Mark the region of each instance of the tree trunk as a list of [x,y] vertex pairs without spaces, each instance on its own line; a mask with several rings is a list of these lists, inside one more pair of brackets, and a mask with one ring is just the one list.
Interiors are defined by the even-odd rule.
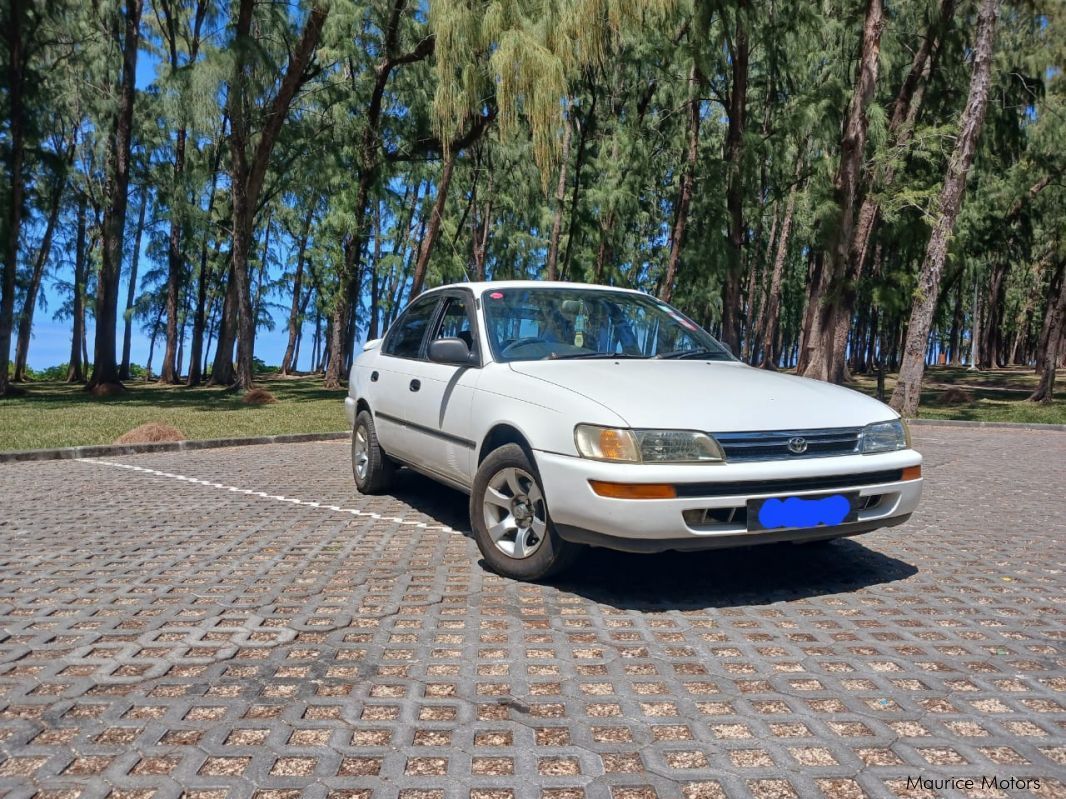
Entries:
[[[908,73],[900,87],[894,103],[887,131],[891,146],[901,150],[909,143],[913,134],[913,124],[924,100],[924,88],[931,74],[934,60],[954,13],[956,0],[940,0],[937,12],[914,55]],[[868,190],[862,202],[848,251],[847,271],[841,286],[839,301],[834,313],[835,340],[838,344],[833,351],[842,358],[842,349],[839,344],[845,338],[854,310],[858,286],[868,257],[869,245],[879,217],[880,207],[877,190]],[[895,172],[891,162],[880,173],[868,176],[872,189],[889,187],[894,183]]]
[[293,292],[288,327],[288,341],[279,372],[284,375],[288,374],[295,368],[294,357],[300,329],[302,279],[306,250],[316,203],[312,202],[308,207],[298,246],[296,266],[293,281]]
[[8,393],[11,340],[13,327],[18,256],[25,188],[23,170],[25,154],[25,130],[23,90],[25,74],[25,52],[21,36],[28,16],[28,0],[9,0],[11,4],[9,10],[8,26],[5,35],[8,51],[7,85],[9,124],[9,141],[6,148],[8,180],[3,236],[4,241],[3,272],[0,282],[0,397]]
[[453,172],[458,153],[453,148],[446,155],[429,219],[427,230],[420,245],[418,257],[415,265],[414,276],[410,295],[411,299],[421,293],[427,272],[429,259],[439,234]]
[[[190,349],[189,373],[186,382],[187,386],[198,386],[202,381],[207,362],[204,344],[204,338],[207,310],[207,291],[209,276],[209,263],[208,254],[216,192],[222,154],[224,149],[222,141],[225,135],[226,118],[223,118],[219,139],[215,144],[215,151],[212,166],[210,190],[205,218],[206,222],[203,238],[201,244],[197,283],[197,297],[192,329]],[[217,238],[211,263],[215,262],[220,253],[221,237]]]
[[484,281],[486,277],[486,267],[487,243],[491,227],[492,213],[494,197],[494,176],[490,164],[487,168],[489,175],[485,192],[487,198],[482,209],[478,211],[476,207],[473,216],[473,223],[471,232],[472,246],[472,269],[471,280],[476,281]]
[[266,218],[263,226],[264,230],[264,237],[262,247],[262,253],[257,271],[255,291],[252,295],[252,317],[254,326],[253,335],[257,331],[261,316],[262,300],[263,296],[262,287],[264,279],[269,276],[269,254],[271,227],[273,220],[273,205],[267,208]]
[[805,340],[806,364],[802,375],[838,383],[844,380],[844,348],[835,328],[835,305],[839,302],[843,284],[847,277],[849,250],[854,224],[856,203],[862,184],[862,167],[868,127],[867,109],[873,98],[878,78],[880,39],[884,26],[884,12],[881,0],[867,0],[859,65],[840,144],[840,160],[834,183],[835,194],[840,207],[839,223],[833,231],[826,253],[826,262],[818,283],[812,285],[810,302],[813,307],[809,336]]
[[66,382],[85,382],[85,377],[82,356],[82,349],[85,325],[84,308],[88,253],[86,252],[87,198],[83,193],[79,193],[77,217],[77,232],[76,236],[72,312],[72,340]]
[[1037,388],[1028,399],[1033,402],[1049,403],[1053,401],[1056,372],[1061,352],[1060,348],[1063,343],[1063,335],[1066,330],[1066,280],[1063,275],[1066,268],[1066,260],[1061,260],[1049,286],[1048,303],[1044,326],[1047,333],[1047,344],[1038,355],[1037,370],[1041,377]]
[[1003,366],[1002,359],[1003,339],[1002,332],[1004,321],[1006,299],[1007,277],[1010,270],[1010,263],[1001,260],[993,268],[990,278],[989,297],[982,341],[983,346],[980,363],[981,369],[989,369],[996,365]]
[[[343,260],[331,316],[333,329],[330,335],[334,356],[343,354],[344,336],[349,327],[349,315],[352,311],[352,296],[357,293],[357,282],[361,276],[362,250],[366,235],[365,228],[370,189],[376,179],[381,160],[379,132],[384,95],[391,72],[399,63],[411,63],[423,60],[432,52],[433,39],[426,39],[410,53],[399,57],[396,52],[401,16],[408,0],[393,0],[384,29],[383,58],[373,67],[374,81],[363,125],[363,131],[359,149],[359,166],[358,187],[356,192],[355,219],[344,246],[346,254]],[[342,357],[330,357],[323,384],[328,388],[340,388],[342,384]]]
[[811,339],[814,332],[815,320],[819,312],[819,306],[825,271],[824,260],[824,253],[811,245],[808,250],[807,284],[810,288],[807,301],[802,317],[798,338],[798,351],[796,359],[796,367],[797,373],[802,374],[808,366],[809,358],[812,348]]
[[240,0],[235,31],[235,65],[228,96],[228,114],[231,121],[230,134],[233,240],[231,254],[237,298],[238,337],[236,383],[241,389],[250,389],[254,382],[253,356],[256,321],[253,316],[248,265],[255,215],[272,152],[296,92],[307,78],[306,70],[315,52],[330,7],[315,2],[311,9],[296,47],[292,52],[276,93],[270,102],[261,126],[256,125],[258,135],[253,145],[253,124],[247,113],[250,103],[248,83],[253,45],[250,41],[254,0]]
[[159,310],[154,323],[151,328],[150,344],[148,354],[147,363],[145,369],[145,381],[151,381],[153,372],[152,367],[156,342],[158,338],[161,326],[164,312],[162,305]]
[[232,385],[235,381],[235,374],[233,362],[233,349],[237,334],[237,300],[238,287],[234,277],[232,262],[229,267],[224,299],[220,318],[216,349],[209,385]]
[[[659,297],[665,302],[670,302],[672,295],[680,260],[681,250],[687,225],[690,205],[693,196],[699,149],[700,119],[700,90],[703,80],[697,66],[693,63],[689,76],[689,97],[687,102],[686,151],[684,167],[682,173],[670,242],[670,248],[666,273],[659,291]],[[601,258],[598,258],[598,271],[602,270]],[[604,244],[601,239],[601,257]],[[596,281],[603,279],[600,273]]]
[[749,47],[746,16],[747,12],[747,0],[738,0],[736,7],[736,22],[731,51],[731,83],[728,114],[729,122],[724,146],[727,171],[726,203],[728,219],[728,264],[722,287],[722,339],[736,354],[740,352],[741,335],[740,326],[742,313],[740,287],[745,235],[743,212],[744,183],[743,146],[746,124]]
[[140,38],[140,21],[144,0],[126,0],[124,41],[122,51],[122,74],[119,83],[119,103],[108,150],[107,187],[101,238],[101,263],[97,285],[93,374],[90,381],[90,388],[119,383],[119,366],[116,357],[118,295],[129,187],[133,116],[136,93],[136,68]]
[[186,129],[183,125],[177,130],[176,152],[173,176],[172,196],[170,204],[170,225],[168,239],[168,273],[165,309],[166,320],[165,347],[159,381],[163,383],[175,384],[181,381],[175,367],[178,333],[178,310],[180,289],[184,278],[185,265],[182,237],[182,209],[178,206],[184,203],[184,197],[178,198],[178,194],[181,190],[183,176],[187,133]]
[[[188,199],[184,179],[187,137],[187,127],[183,122],[177,130],[173,179],[170,201],[170,227],[168,241],[168,274],[166,304],[166,346],[159,381],[165,383],[180,383],[181,366],[175,364],[175,357],[184,340],[184,329],[179,331],[178,320],[179,295],[185,279],[186,252],[184,239],[186,218],[185,207]],[[161,9],[165,17],[164,38],[168,46],[171,74],[176,73],[180,67],[177,46],[177,23],[169,3],[160,3]],[[189,63],[195,63],[199,50],[201,27],[206,15],[207,0],[197,0],[191,37],[189,41]],[[192,365],[199,362],[199,351],[194,348],[190,360],[190,375],[199,368]],[[213,186],[209,205],[213,201]]]
[[[579,117],[575,117],[574,124],[578,126],[579,133],[572,189],[571,194],[567,228],[568,234],[561,273],[564,280],[570,277],[574,242],[577,237],[578,227],[578,204],[581,186],[581,175],[586,158],[588,134],[595,123],[595,116],[597,100],[597,94],[594,84],[591,88],[592,99],[588,113],[584,121]],[[484,237],[487,241],[487,227]],[[491,196],[489,202],[491,208]]]
[[[403,307],[403,299],[407,281],[413,269],[415,259],[417,255],[417,246],[407,258],[401,272],[400,278],[397,282],[396,291],[392,305],[390,325]],[[418,232],[416,238],[420,243],[427,228],[428,214],[422,214],[420,218]]]
[[967,178],[984,118],[988,99],[998,0],[981,0],[974,51],[974,59],[967,103],[961,117],[959,134],[948,167],[938,203],[935,222],[920,272],[909,324],[903,360],[890,405],[905,416],[914,416],[918,408],[924,369],[924,350],[931,326],[947,251],[964,194]]
[[952,324],[949,339],[950,358],[949,363],[953,366],[958,366],[961,361],[961,335],[963,319],[963,288],[964,280],[961,274],[955,292],[954,305],[952,317]]
[[35,259],[30,281],[19,317],[19,322],[14,374],[14,382],[22,382],[26,380],[29,347],[32,334],[32,324],[45,268],[49,259],[55,231],[61,210],[63,194],[67,184],[67,174],[75,153],[76,141],[76,130],[70,137],[65,160],[57,176],[50,200],[50,208],[43,237]]
[[566,197],[567,175],[573,127],[571,120],[566,121],[562,149],[562,156],[554,200],[555,204],[552,227],[549,240],[549,247],[547,257],[547,280],[554,281],[558,279],[558,267],[559,243],[561,234],[563,211]]
[[[367,340],[374,340],[380,336],[378,323],[380,304],[380,270],[382,246],[384,234],[382,223],[382,204],[378,203],[375,208],[374,229],[374,248],[373,263],[370,273],[370,318],[367,333]],[[405,191],[405,201],[407,192],[409,187]]]
[[[1038,375],[1042,373],[1048,347],[1052,345],[1051,338],[1052,332],[1051,328],[1052,318],[1051,314],[1045,313],[1040,332],[1037,338],[1035,356],[1035,371]],[[1066,261],[1062,261],[1050,279],[1048,287],[1048,308],[1052,307],[1053,302],[1052,298],[1056,296],[1066,275]]]
[[777,243],[769,285],[759,326],[762,340],[762,355],[760,366],[766,369],[776,369],[777,352],[775,346],[778,334],[781,299],[781,287],[788,254],[797,195],[805,157],[806,141],[803,142],[797,162],[794,180],[789,190],[784,213],[777,236]]
[[141,245],[144,226],[144,222],[148,200],[146,189],[138,213],[138,219],[131,258],[127,295],[124,316],[124,328],[122,358],[119,375],[121,380],[130,380],[130,365],[132,330]]

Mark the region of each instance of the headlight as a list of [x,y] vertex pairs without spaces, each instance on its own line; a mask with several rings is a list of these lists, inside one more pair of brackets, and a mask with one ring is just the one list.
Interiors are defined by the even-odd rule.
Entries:
[[634,430],[619,428],[608,428],[590,425],[578,425],[575,429],[575,442],[579,453],[584,457],[600,460],[639,463],[684,463],[723,462],[724,456],[717,442],[706,434],[696,431],[672,430]]
[[909,432],[902,420],[895,420],[867,425],[862,431],[859,450],[864,454],[887,452],[908,448],[910,444]]

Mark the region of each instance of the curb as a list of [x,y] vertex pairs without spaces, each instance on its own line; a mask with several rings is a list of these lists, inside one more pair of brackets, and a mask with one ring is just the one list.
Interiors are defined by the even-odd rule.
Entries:
[[1016,430],[1049,431],[1066,432],[1066,424],[992,422],[943,419],[916,418],[906,420],[908,425],[917,426],[933,426]]
[[61,448],[0,452],[0,463],[59,460],[180,451],[188,451],[229,447],[275,444],[304,443],[345,439],[351,435],[348,431],[322,433],[288,434],[269,436],[197,440],[135,444],[95,445]]

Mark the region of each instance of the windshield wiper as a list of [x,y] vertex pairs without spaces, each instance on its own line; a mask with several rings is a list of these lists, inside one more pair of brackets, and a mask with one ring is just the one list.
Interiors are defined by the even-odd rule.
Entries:
[[645,359],[647,356],[621,353],[610,353],[593,352],[589,353],[557,354],[548,355],[548,359],[557,360],[570,359],[568,360],[581,359]]
[[680,350],[660,353],[652,357],[656,359],[675,359],[698,358],[718,358],[727,359],[726,353],[721,351],[706,349],[695,349],[691,350]]

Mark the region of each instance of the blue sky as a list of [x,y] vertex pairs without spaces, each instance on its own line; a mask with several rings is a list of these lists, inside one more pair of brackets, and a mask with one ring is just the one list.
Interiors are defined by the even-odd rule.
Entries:
[[[69,358],[71,342],[71,320],[57,322],[52,319],[53,312],[63,301],[47,279],[42,287],[48,310],[43,312],[39,306],[34,316],[33,333],[28,360],[30,368],[41,369],[67,362]],[[287,343],[287,317],[274,311],[275,327],[273,331],[262,329],[257,332],[255,355],[266,363],[276,365],[280,363]],[[155,80],[158,58],[142,50],[138,55],[137,86],[143,89]],[[131,360],[142,365],[146,364],[150,345],[149,337],[140,331],[141,319],[134,319]],[[300,369],[308,368],[311,351],[311,325],[304,324]],[[148,254],[146,236],[142,244],[139,270],[142,276],[153,264]],[[138,202],[131,191],[128,226],[133,227]],[[163,342],[157,341],[152,370],[158,374]],[[120,289],[120,318],[128,287],[128,280],[124,273]],[[95,328],[89,317],[87,334],[90,359],[92,354]],[[272,296],[271,301],[287,307],[291,297]],[[121,358],[122,329],[120,324],[117,356]],[[186,353],[189,345],[189,332],[186,329]]]

